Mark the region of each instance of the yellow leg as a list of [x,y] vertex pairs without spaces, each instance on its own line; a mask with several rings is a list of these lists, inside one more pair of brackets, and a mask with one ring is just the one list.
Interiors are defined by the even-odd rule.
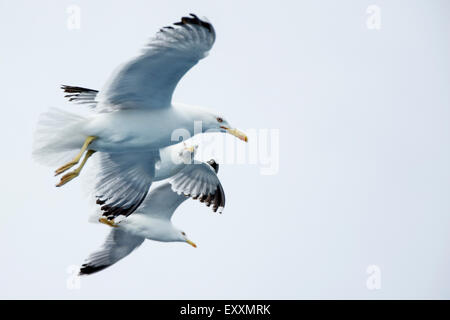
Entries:
[[104,217],[100,217],[99,220],[99,222],[107,225],[111,227],[118,227],[118,225],[113,221],[115,220],[108,220],[108,219]]
[[97,138],[93,136],[88,136],[85,141],[80,151],[74,159],[66,164],[55,170],[55,176],[56,176],[64,172],[72,167],[77,164],[88,147],[88,146]]
[[72,171],[62,176],[60,182],[55,186],[60,187],[73,179],[78,176],[90,156],[96,152],[95,150],[88,150],[79,167]]

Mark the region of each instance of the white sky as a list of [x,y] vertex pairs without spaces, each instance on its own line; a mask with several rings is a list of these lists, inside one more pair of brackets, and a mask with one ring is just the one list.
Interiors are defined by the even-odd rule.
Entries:
[[[174,299],[257,298],[450,298],[450,229],[450,126],[449,1],[416,1],[170,1],[170,5],[163,1],[22,1],[0,0],[0,71],[2,156],[1,161],[0,298],[121,298]],[[86,223],[90,207],[77,180],[58,190],[52,169],[38,165],[31,160],[32,133],[39,114],[49,108],[66,105],[59,88],[62,83],[100,89],[112,69],[135,54],[160,27],[170,24],[191,11],[209,18],[217,30],[217,41],[208,58],[200,62],[182,81],[174,94],[177,101],[207,106],[222,112],[231,123],[242,129],[279,129],[279,173],[261,176],[259,165],[222,165],[219,173],[227,195],[227,208],[221,217],[194,201],[186,201],[174,216],[174,223],[189,234],[198,245],[197,249],[181,243],[148,242],[118,264],[98,274],[81,279],[80,289],[70,290],[68,267],[82,263],[89,253],[102,243],[108,227]],[[81,8],[81,30],[68,30],[66,8],[73,3]],[[368,30],[366,8],[373,3],[381,8],[381,30]],[[366,268],[375,264],[381,269],[381,289],[368,291]]]

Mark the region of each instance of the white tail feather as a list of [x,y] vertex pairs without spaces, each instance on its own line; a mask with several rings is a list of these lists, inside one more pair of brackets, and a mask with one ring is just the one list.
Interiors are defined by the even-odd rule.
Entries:
[[51,108],[40,116],[34,136],[32,157],[38,162],[44,165],[54,166],[55,165],[62,165],[72,159],[79,151],[86,137],[82,133],[82,128],[86,118],[57,108]]

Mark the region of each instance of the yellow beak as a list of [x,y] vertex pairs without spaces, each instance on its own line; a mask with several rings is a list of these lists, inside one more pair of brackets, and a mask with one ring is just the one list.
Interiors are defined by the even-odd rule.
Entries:
[[195,248],[197,247],[197,245],[191,241],[187,239],[186,238],[186,242]]
[[234,128],[230,128],[222,126],[222,128],[226,130],[227,132],[243,141],[248,142],[248,138],[246,134],[239,130]]

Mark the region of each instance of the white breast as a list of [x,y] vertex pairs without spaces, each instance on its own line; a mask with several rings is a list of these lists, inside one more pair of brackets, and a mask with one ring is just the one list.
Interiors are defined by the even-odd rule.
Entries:
[[121,222],[119,227],[124,229],[129,232],[135,235],[143,237],[150,240],[160,241],[164,242],[173,241],[171,236],[174,229],[171,222],[167,220],[157,218],[153,218],[139,213],[134,213]]
[[186,121],[175,112],[173,108],[164,108],[166,109],[148,110],[122,110],[114,112],[97,114],[89,119],[84,128],[84,132],[87,136],[92,135],[98,137],[91,145],[94,150],[105,152],[116,152],[139,151],[152,150],[157,149],[177,143],[179,141],[172,141],[172,133],[174,129],[186,127],[193,125]]

